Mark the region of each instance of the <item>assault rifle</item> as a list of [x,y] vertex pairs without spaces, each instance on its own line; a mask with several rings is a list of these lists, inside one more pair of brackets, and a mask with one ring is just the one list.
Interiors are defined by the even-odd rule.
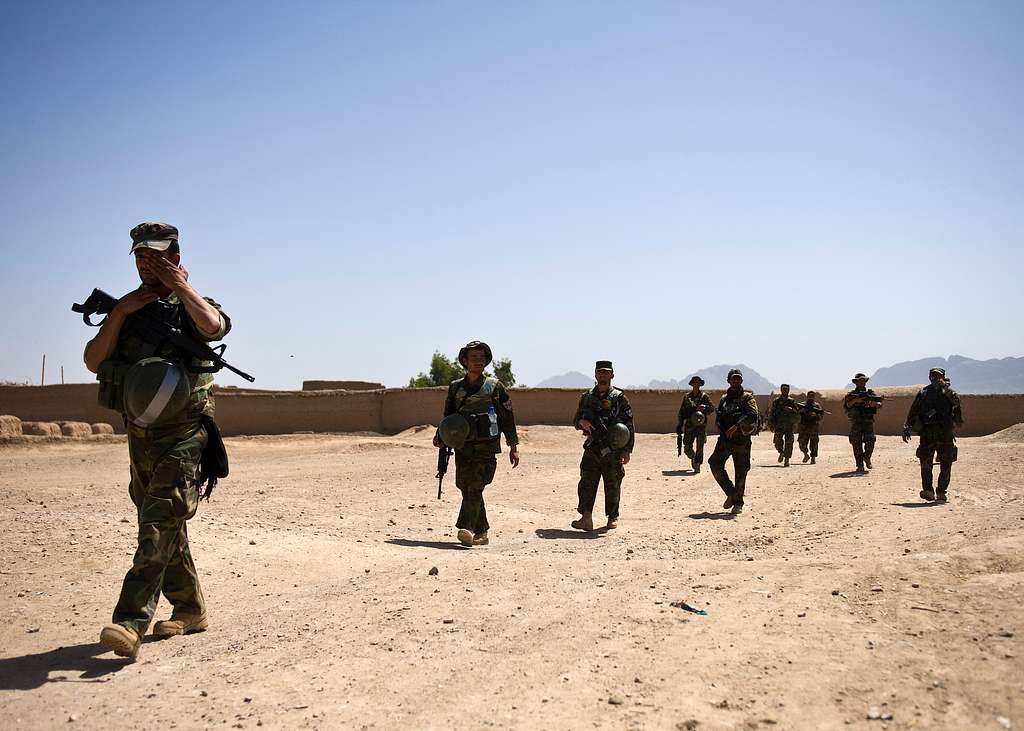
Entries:
[[437,471],[436,478],[438,481],[438,493],[437,497],[440,501],[442,494],[442,488],[443,480],[448,469],[450,458],[453,452],[452,448],[445,446],[441,446],[438,451]]
[[[213,373],[225,368],[250,382],[254,382],[254,377],[228,364],[222,357],[227,346],[223,344],[214,348],[187,335],[179,328],[154,315],[154,306],[161,307],[156,303],[151,303],[127,317],[124,324],[125,331],[138,336],[156,348],[168,342],[180,351],[196,359],[211,362],[211,366],[198,366],[188,369],[196,373]],[[87,299],[81,304],[76,303],[72,305],[72,311],[83,315],[83,320],[89,327],[100,327],[105,321],[106,317],[98,323],[91,322],[90,316],[98,314],[106,316],[112,311],[118,300],[100,289],[94,289]]]
[[683,432],[681,424],[677,429],[676,436],[677,452],[677,456],[682,456]]
[[848,407],[861,406],[869,408],[877,408],[884,400],[884,396],[875,394],[857,394],[851,399],[852,392],[848,392],[846,404]]
[[600,454],[604,457],[613,451],[610,445],[610,435],[608,429],[607,424],[597,416],[591,410],[586,410],[581,413],[581,418],[590,422],[592,427],[589,435],[594,439],[594,443],[600,448]]

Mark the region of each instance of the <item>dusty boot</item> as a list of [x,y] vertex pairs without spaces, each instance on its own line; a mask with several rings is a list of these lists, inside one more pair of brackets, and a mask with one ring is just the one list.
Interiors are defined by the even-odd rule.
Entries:
[[694,474],[700,473],[701,469],[701,463],[695,461],[695,460],[691,462],[691,467]]
[[863,463],[862,462],[858,462],[856,468],[856,472],[859,473],[865,473],[866,471]]
[[784,458],[783,454],[780,453],[778,457],[778,462],[781,463],[783,462],[785,458]]
[[618,516],[614,517],[608,517],[606,525],[606,529],[614,529],[618,527]]
[[868,470],[872,469],[872,465],[870,456],[866,455],[865,454],[864,461],[864,465]]
[[946,491],[940,491],[936,493],[936,498],[935,498],[937,502],[947,502],[948,499]]
[[459,529],[457,533],[457,538],[460,543],[465,546],[472,546],[474,537],[472,532],[466,529]]
[[811,459],[808,453],[804,452],[802,463],[806,463]]
[[472,545],[476,546],[481,545],[488,545],[489,543],[488,531],[483,531],[476,534],[473,537]]
[[732,506],[731,511],[730,511],[732,515],[738,515],[742,513],[743,509],[743,505],[737,504]]
[[728,509],[733,507],[734,501],[733,497],[730,495],[726,497],[726,498],[723,504],[723,509]]
[[815,457],[811,457],[810,460],[810,464],[814,464],[816,463],[816,459]]
[[156,622],[153,629],[153,634],[161,638],[206,631],[209,625],[207,615],[192,615],[172,613],[171,619]]
[[783,466],[786,467],[787,467],[790,465],[790,461],[788,457],[786,458],[785,458]]
[[571,525],[573,528],[585,531],[592,531],[594,527],[591,513],[583,513],[580,519],[572,521]]
[[935,494],[931,488],[926,488],[919,491],[919,496],[924,500],[928,501],[932,501],[936,498]]
[[135,659],[141,644],[141,637],[133,630],[119,624],[108,624],[101,630],[100,643],[103,647],[114,652],[118,656]]

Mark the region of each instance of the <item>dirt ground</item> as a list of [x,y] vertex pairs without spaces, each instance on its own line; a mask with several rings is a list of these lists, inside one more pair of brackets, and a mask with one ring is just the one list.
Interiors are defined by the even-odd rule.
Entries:
[[[567,427],[524,428],[521,467],[513,472],[505,460],[487,493],[492,545],[465,550],[453,540],[458,498],[452,473],[438,502],[429,430],[395,436],[305,435],[228,439],[233,471],[189,526],[209,606],[210,631],[144,645],[135,664],[103,652],[97,641],[134,552],[134,510],[127,496],[127,456],[123,440],[0,446],[0,728],[306,728],[789,729],[872,728],[993,729],[1023,727],[1024,472],[1020,431],[961,441],[949,505],[922,504],[913,449],[896,438],[880,438],[871,474],[852,477],[848,442],[825,436],[818,465],[778,466],[769,435],[757,436],[744,514],[732,520],[721,511],[722,494],[707,471],[693,477],[675,454],[674,435],[641,434],[624,483],[620,528],[584,534],[572,530],[581,440]],[[679,599],[708,612],[703,616],[670,606]]]

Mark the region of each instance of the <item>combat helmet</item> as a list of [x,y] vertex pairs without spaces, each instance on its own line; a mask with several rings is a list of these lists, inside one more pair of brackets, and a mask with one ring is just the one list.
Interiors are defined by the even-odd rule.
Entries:
[[128,420],[137,426],[147,428],[169,423],[183,415],[188,405],[191,390],[186,372],[180,363],[157,357],[140,360],[128,370],[124,382],[124,409]]
[[629,443],[630,435],[630,431],[628,427],[620,423],[612,424],[608,429],[608,441],[610,446],[614,449],[622,449]]
[[468,420],[463,416],[459,414],[451,414],[443,419],[438,426],[438,434],[442,442],[447,446],[456,449],[461,449],[464,445],[470,433],[470,425]]

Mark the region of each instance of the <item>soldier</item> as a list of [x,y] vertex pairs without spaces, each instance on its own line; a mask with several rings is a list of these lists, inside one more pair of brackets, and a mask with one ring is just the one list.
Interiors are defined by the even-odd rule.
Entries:
[[186,523],[196,512],[199,500],[198,467],[210,436],[203,419],[213,414],[212,374],[194,371],[210,364],[194,361],[168,343],[155,348],[124,326],[127,317],[143,308],[169,321],[195,339],[206,342],[221,340],[229,331],[232,323],[214,300],[202,296],[188,284],[188,272],[181,266],[178,231],[173,225],[148,222],[134,227],[129,234],[141,285],[120,299],[94,338],[87,344],[83,358],[88,369],[99,376],[101,396],[110,407],[122,409],[127,429],[131,479],[129,491],[139,519],[138,546],[131,569],[127,572],[112,619],[101,631],[100,644],[121,656],[135,659],[162,592],[173,606],[171,620],[156,622],[153,633],[161,637],[205,631],[208,626],[205,602],[189,546]]
[[819,394],[812,390],[807,393],[806,401],[798,406],[799,413],[798,440],[799,449],[803,454],[803,462],[815,464],[819,446],[820,424],[826,412],[816,399]]
[[586,435],[578,485],[578,511],[582,517],[571,522],[572,528],[591,532],[594,527],[592,515],[599,483],[604,478],[605,509],[608,530],[616,528],[619,515],[621,482],[625,474],[624,465],[628,464],[635,442],[635,432],[631,407],[625,393],[611,385],[614,374],[612,361],[600,360],[595,363],[595,387],[581,396],[573,421],[574,426]]
[[467,547],[489,544],[489,527],[483,495],[484,488],[493,481],[496,470],[496,455],[501,453],[500,435],[504,434],[509,450],[509,461],[514,469],[519,465],[518,439],[511,400],[503,385],[494,377],[484,375],[484,369],[494,359],[490,347],[482,341],[472,341],[459,350],[458,361],[466,370],[466,376],[450,383],[444,407],[444,418],[434,438],[434,445],[440,449],[454,431],[460,434],[449,446],[455,447],[456,485],[463,496],[456,524],[458,542]]
[[779,454],[778,461],[788,467],[792,455],[794,440],[794,431],[799,420],[798,403],[790,395],[790,384],[782,384],[780,387],[781,395],[773,400],[769,407],[769,427],[774,433],[774,445]]
[[[742,389],[743,375],[738,369],[731,369],[728,374],[729,388],[721,398],[716,411],[716,421],[720,433],[714,450],[708,461],[709,469],[727,497],[722,507],[730,510],[736,516],[742,512],[744,504],[745,480],[750,468],[751,435],[756,432],[760,419],[754,393]],[[735,480],[731,482],[724,464],[730,456],[734,459]]]
[[[952,464],[957,458],[954,431],[963,424],[962,408],[958,394],[950,388],[943,368],[932,368],[929,372],[930,384],[919,392],[912,403],[903,430],[903,442],[909,442],[912,430],[921,436],[917,454],[921,467],[922,489],[919,495],[923,500],[945,502],[950,481]],[[940,469],[937,494],[933,489],[933,460],[937,453]]]
[[871,457],[876,439],[874,431],[874,416],[883,404],[883,397],[879,396],[871,389],[865,388],[869,379],[864,373],[856,373],[852,380],[856,387],[844,396],[843,407],[850,421],[849,439],[851,443],[858,473],[865,473],[865,468],[872,469]]
[[688,383],[693,389],[683,397],[678,413],[677,434],[682,436],[683,450],[686,455],[691,461],[691,468],[695,474],[699,473],[704,459],[704,446],[706,442],[706,433],[707,415],[713,411],[714,407],[708,395],[701,391],[701,387],[706,383],[701,377],[694,375]]

